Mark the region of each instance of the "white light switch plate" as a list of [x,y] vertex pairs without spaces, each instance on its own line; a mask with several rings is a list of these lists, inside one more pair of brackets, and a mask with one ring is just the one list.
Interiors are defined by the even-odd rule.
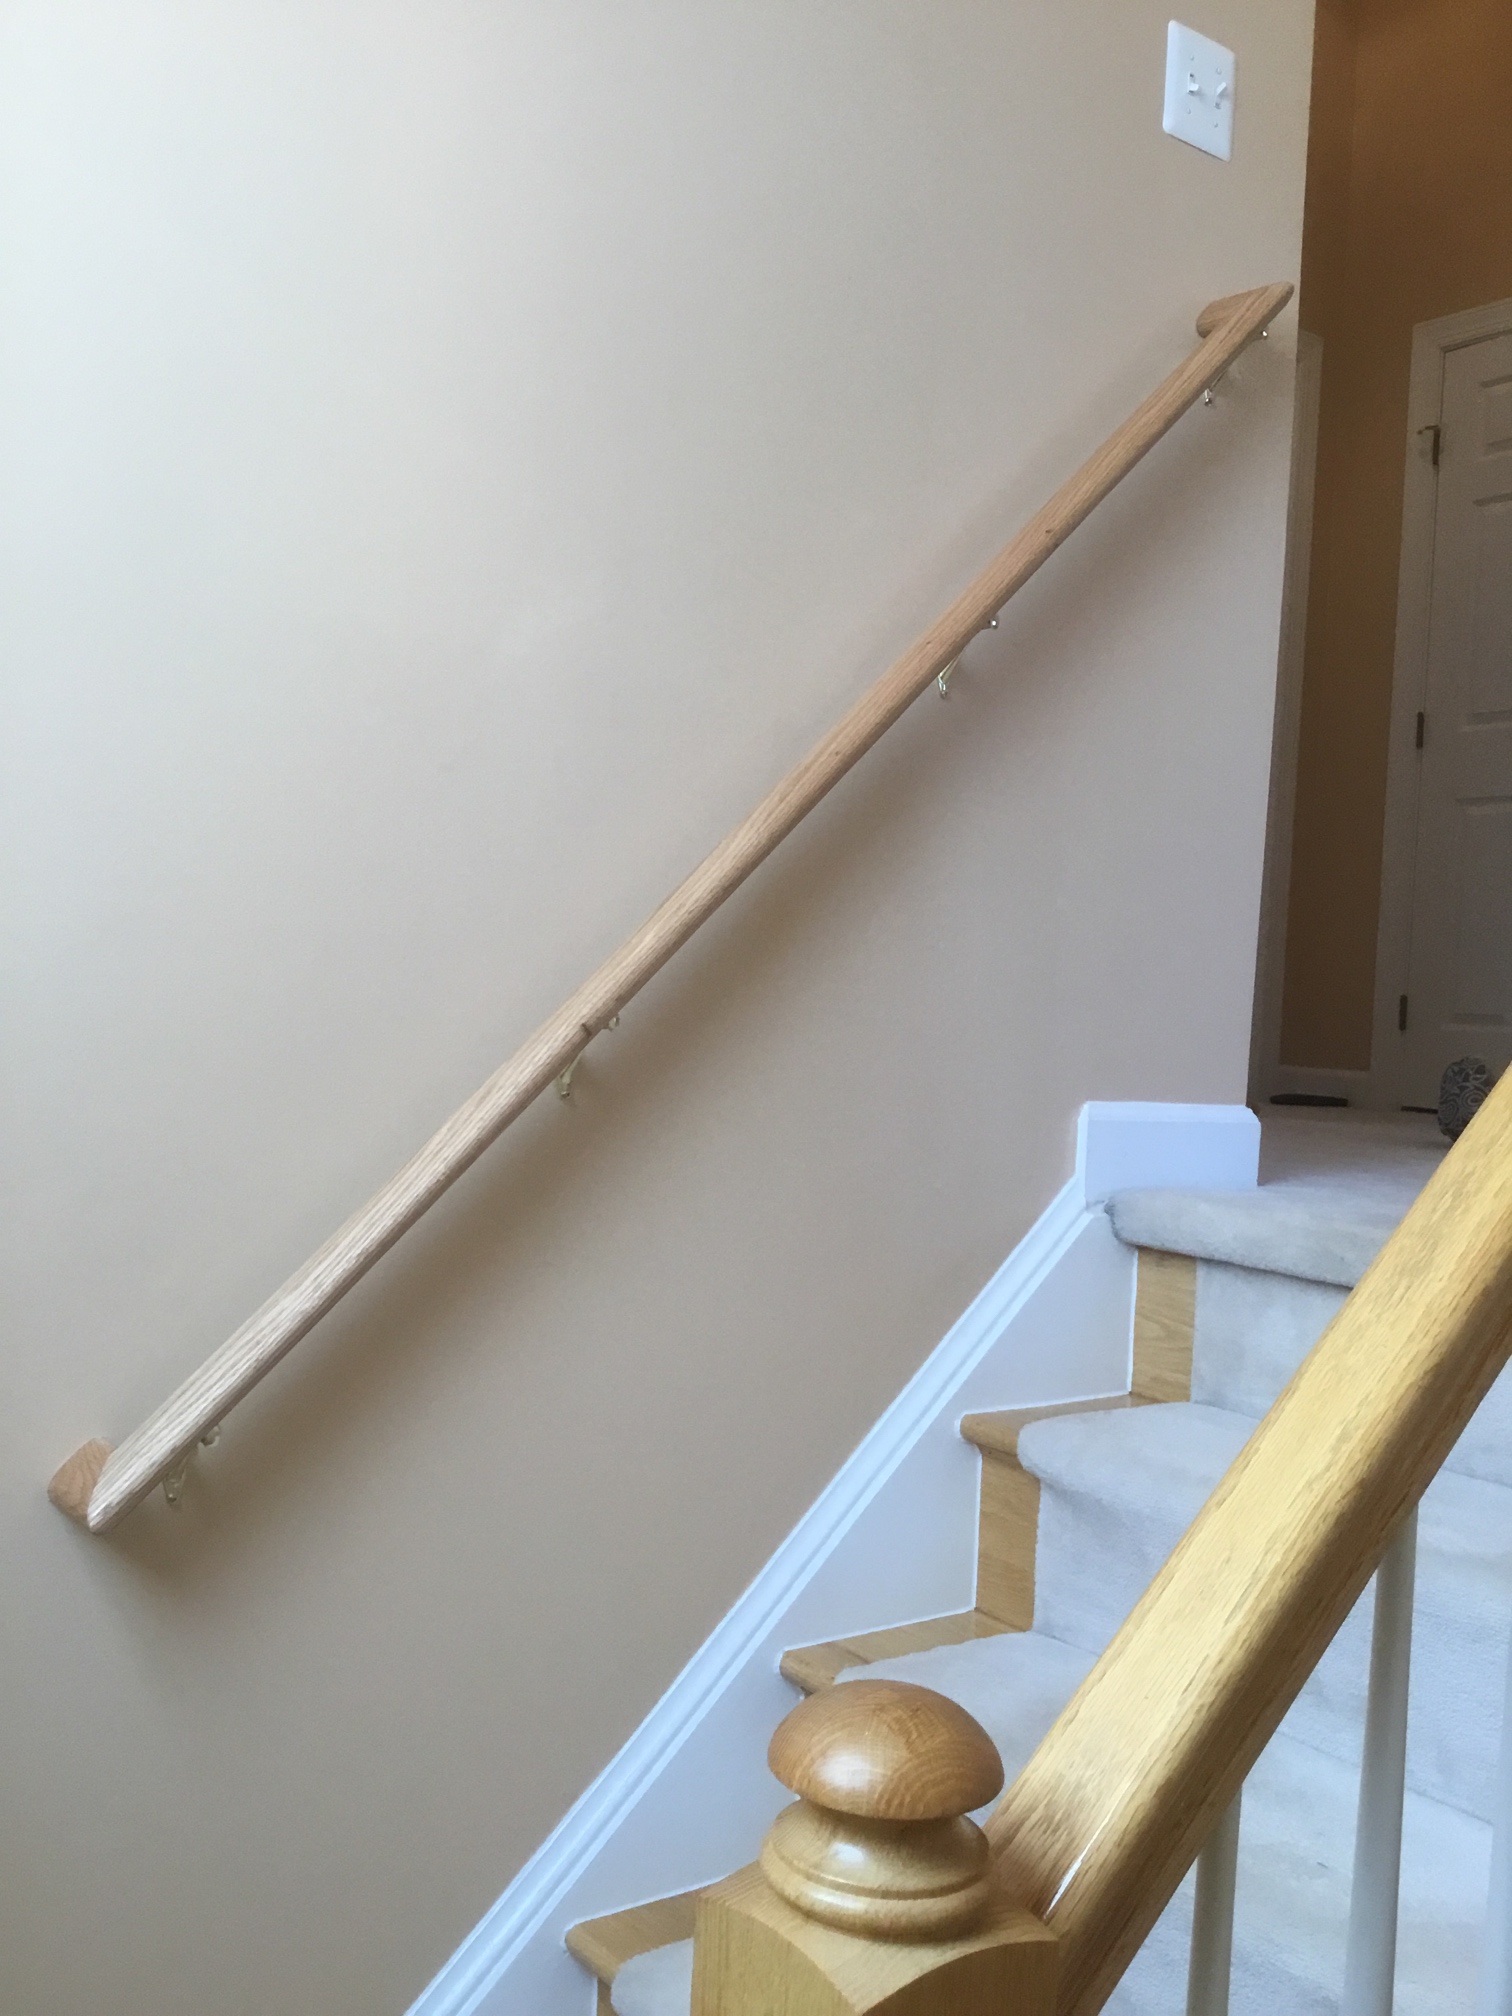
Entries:
[[1176,21],[1169,22],[1163,131],[1225,161],[1231,159],[1235,68],[1234,52]]

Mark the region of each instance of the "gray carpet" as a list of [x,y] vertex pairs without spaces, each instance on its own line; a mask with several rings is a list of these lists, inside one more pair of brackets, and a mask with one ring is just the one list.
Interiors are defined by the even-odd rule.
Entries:
[[1108,1206],[1118,1236],[1127,1242],[1344,1287],[1353,1287],[1443,1157],[1448,1145],[1431,1117],[1371,1115],[1322,1110],[1304,1115],[1266,1114],[1263,1123],[1260,1185],[1252,1191],[1146,1189],[1115,1194]]
[[[1119,1236],[1199,1258],[1192,1402],[1058,1417],[1025,1428],[1020,1458],[1041,1483],[1034,1629],[878,1663],[849,1675],[915,1680],[956,1698],[990,1730],[1010,1778],[1016,1774],[1445,1151],[1433,1122],[1332,1115],[1265,1117],[1260,1189],[1247,1193],[1144,1191],[1116,1196],[1109,1209]],[[1512,1608],[1512,1379],[1504,1373],[1423,1502],[1420,1522],[1396,2007],[1402,2016],[1449,2016],[1472,2007],[1489,1862],[1487,1806],[1494,1775]],[[1233,2016],[1335,2016],[1342,1978],[1369,1647],[1369,1591],[1315,1671],[1249,1780],[1244,1797],[1232,1994]],[[1188,1878],[1107,2006],[1117,2016],[1168,2016],[1184,2007],[1192,1880]],[[621,1970],[612,1999],[619,2016],[686,2016],[690,2000],[691,1944],[644,1956]]]

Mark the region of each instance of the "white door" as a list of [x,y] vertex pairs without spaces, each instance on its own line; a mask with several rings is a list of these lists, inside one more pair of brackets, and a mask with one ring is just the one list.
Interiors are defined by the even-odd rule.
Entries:
[[1432,1106],[1445,1063],[1464,1055],[1482,1056],[1496,1071],[1512,1061],[1512,334],[1503,334],[1445,352],[1427,667],[1421,734],[1417,839],[1407,991],[1400,1010],[1405,1036],[1403,1103]]

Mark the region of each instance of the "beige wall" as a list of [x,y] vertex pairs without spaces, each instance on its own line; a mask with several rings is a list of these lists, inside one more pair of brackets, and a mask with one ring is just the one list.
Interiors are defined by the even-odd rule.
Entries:
[[1290,317],[972,652],[945,705],[932,696],[592,1052],[569,1107],[547,1098],[232,1421],[175,1515],[156,1499],[109,1544],[83,1538],[43,1501],[48,1471],[84,1435],[124,1433],[342,1217],[670,885],[1182,352],[1204,299],[1297,270],[1309,39],[1305,0],[1211,0],[1202,24],[1240,50],[1240,145],[1226,168],[1160,134],[1165,9],[1148,0],[797,4],[56,0],[6,10],[0,80],[6,777],[7,1398],[0,1419],[0,2009],[29,2016],[367,2016],[402,2009],[616,1747],[1066,1175],[1083,1098],[1243,1096],[1287,472]]
[[1290,1064],[1355,1070],[1369,1063],[1412,325],[1512,294],[1512,11],[1503,0],[1320,0],[1313,137],[1310,156],[1300,316],[1324,338],[1323,384],[1288,934],[1281,1057]]

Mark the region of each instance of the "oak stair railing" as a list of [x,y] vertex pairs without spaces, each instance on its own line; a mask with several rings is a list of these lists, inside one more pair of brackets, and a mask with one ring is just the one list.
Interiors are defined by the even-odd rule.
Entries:
[[195,1445],[214,1438],[224,1418],[554,1080],[565,1090],[576,1062],[596,1035],[616,1022],[620,1011],[934,681],[943,689],[963,650],[1100,502],[1259,335],[1291,297],[1292,287],[1277,283],[1211,302],[1197,318],[1198,346],[1062,486],[958,598],[674,892],[370,1200],[118,1447],[91,1439],[61,1465],[48,1486],[53,1502],[96,1534],[110,1530],[161,1482],[175,1501]]
[[[1293,1378],[979,1834],[965,1816],[995,1789],[991,1740],[954,1704],[928,1690],[878,1680],[829,1689],[796,1708],[772,1741],[771,1766],[799,1801],[779,1815],[756,1864],[706,1891],[696,1905],[693,2016],[1096,2016],[1197,1857],[1188,2016],[1221,2016],[1227,2005],[1241,1787],[1249,1771],[1371,1576],[1379,1572],[1341,2016],[1391,2016],[1404,1789],[1414,1521],[1419,1500],[1512,1351],[1512,1071],[1499,1084]],[[1510,2016],[1512,2002],[1512,1736],[1504,1727],[1479,2016]]]

